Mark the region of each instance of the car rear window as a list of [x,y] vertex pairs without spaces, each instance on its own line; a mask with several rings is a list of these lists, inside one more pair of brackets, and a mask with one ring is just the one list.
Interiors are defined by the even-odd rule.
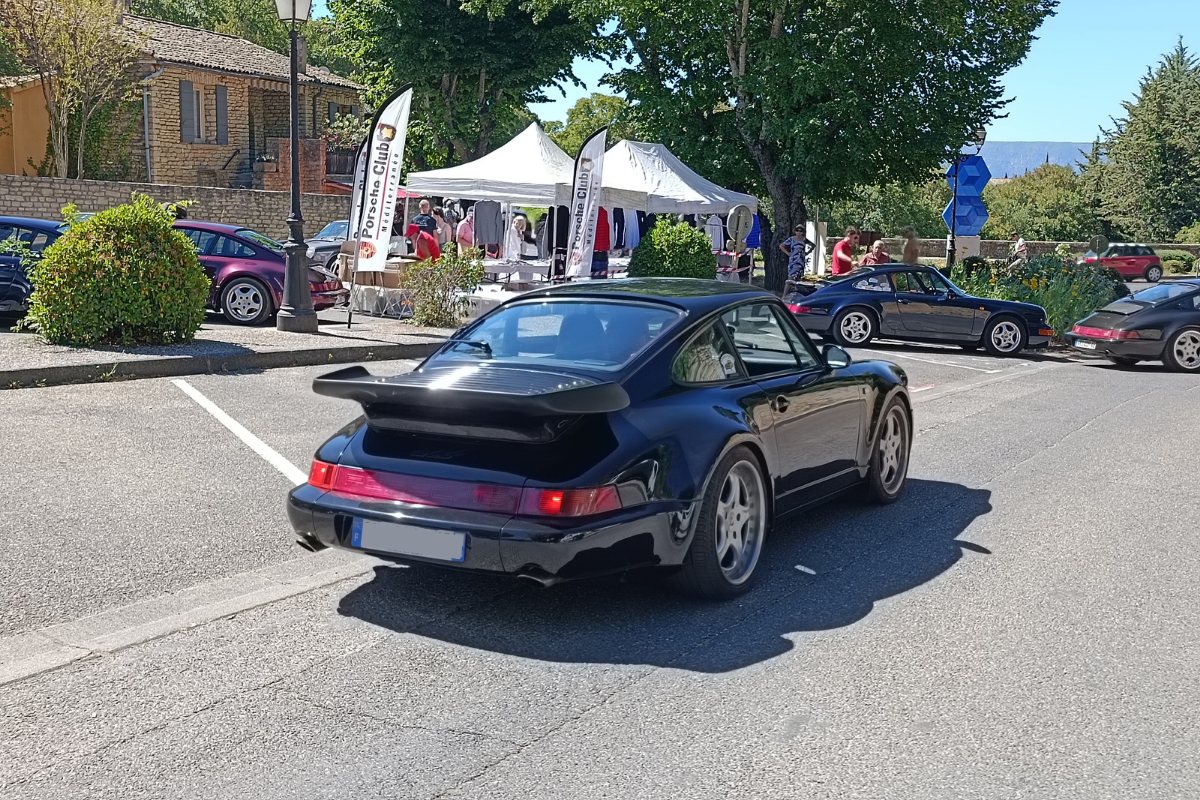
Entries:
[[1198,288],[1195,284],[1187,283],[1176,284],[1162,283],[1130,295],[1126,300],[1131,300],[1144,303],[1154,304],[1175,299],[1196,292]]
[[553,366],[576,366],[607,371],[620,369],[683,316],[682,311],[657,304],[621,301],[569,300],[521,301],[503,308],[462,332],[458,337],[464,341],[449,344],[433,360],[489,359],[505,363],[520,363]]

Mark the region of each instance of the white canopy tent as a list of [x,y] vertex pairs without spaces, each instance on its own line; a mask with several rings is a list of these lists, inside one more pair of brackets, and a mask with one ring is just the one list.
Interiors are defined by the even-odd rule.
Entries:
[[603,170],[601,204],[606,207],[619,207],[655,213],[696,214],[726,214],[736,205],[746,205],[753,211],[757,211],[757,200],[754,196],[728,190],[704,178],[687,166],[662,144],[621,140],[605,153]]
[[[536,122],[500,148],[476,160],[460,165],[443,169],[409,173],[407,190],[413,194],[498,201],[512,204],[547,207],[560,204],[569,195],[574,166],[573,160],[547,136]],[[567,194],[559,194],[565,184]]]

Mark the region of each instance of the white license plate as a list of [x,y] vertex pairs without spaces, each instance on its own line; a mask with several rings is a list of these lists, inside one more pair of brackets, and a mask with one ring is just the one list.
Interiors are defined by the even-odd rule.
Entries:
[[1077,339],[1075,345],[1077,348],[1091,350],[1095,350],[1097,346],[1095,342],[1087,340]]
[[379,552],[457,562],[464,562],[466,534],[458,532],[439,530],[359,518],[355,518],[352,529],[352,546]]

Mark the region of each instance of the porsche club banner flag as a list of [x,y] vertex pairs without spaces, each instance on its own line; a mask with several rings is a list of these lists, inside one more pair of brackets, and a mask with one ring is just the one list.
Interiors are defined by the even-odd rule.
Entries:
[[399,191],[407,128],[413,89],[407,88],[398,92],[382,105],[374,120],[370,134],[356,164],[355,186],[360,196],[352,208],[351,231],[356,238],[355,271],[383,271],[385,266]]
[[367,152],[370,136],[361,142],[356,150],[353,190],[351,196],[351,205],[348,219],[351,221],[348,236],[356,239],[357,222],[360,218],[362,201],[363,187],[365,181]]
[[578,277],[590,274],[600,200],[601,182],[606,141],[607,126],[592,134],[583,144],[576,159],[573,188],[570,209],[570,233],[566,273],[568,277]]

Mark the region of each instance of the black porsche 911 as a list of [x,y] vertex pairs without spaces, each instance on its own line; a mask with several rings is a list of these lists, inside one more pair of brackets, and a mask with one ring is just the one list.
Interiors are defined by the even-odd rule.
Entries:
[[700,596],[724,599],[747,589],[774,520],[839,494],[855,491],[884,504],[897,499],[905,483],[913,430],[906,375],[899,367],[880,361],[857,362],[833,344],[818,352],[776,296],[747,286],[685,279],[645,279],[570,284],[522,294],[463,329],[411,373],[382,377],[355,366],[315,379],[316,393],[360,402],[364,414],[319,447],[307,483],[291,491],[286,509],[303,547],[343,547],[402,562],[418,562],[515,575],[541,584],[644,567],[662,567]]
[[845,346],[866,346],[874,337],[917,342],[955,344],[970,350],[982,346],[995,356],[1017,355],[1022,349],[1046,347],[1053,335],[1042,307],[1026,303],[970,296],[947,280],[940,272],[928,267],[897,264],[863,268],[821,284],[797,284],[795,292],[784,299],[806,331],[828,337]]
[[1200,279],[1159,284],[1110,304],[1075,324],[1067,340],[1076,349],[1086,353],[1103,356],[1117,364],[1132,365],[1141,361],[1160,360],[1169,368],[1183,372],[1200,372]]

